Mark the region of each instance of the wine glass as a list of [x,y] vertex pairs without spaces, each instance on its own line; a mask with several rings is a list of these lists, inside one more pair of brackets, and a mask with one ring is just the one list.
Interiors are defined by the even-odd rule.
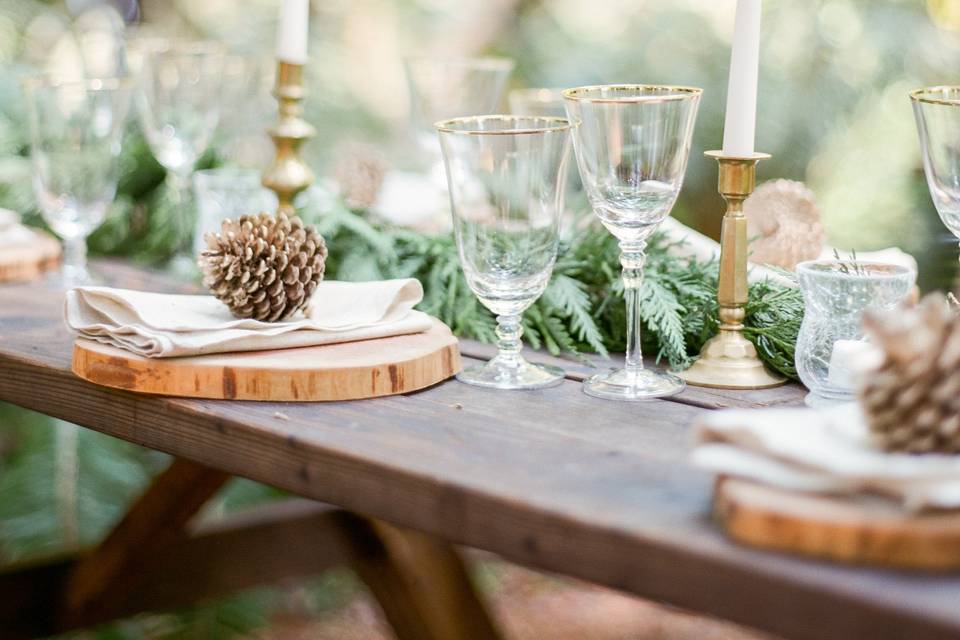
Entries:
[[193,227],[190,197],[190,177],[195,163],[210,143],[219,119],[225,53],[221,44],[210,42],[166,42],[155,40],[148,43],[148,49],[139,55],[140,77],[137,105],[141,126],[150,148],[157,160],[167,171],[168,192],[175,208],[173,220],[177,226],[176,236],[179,240],[177,251],[181,256],[189,250]]
[[528,363],[521,355],[521,315],[544,291],[550,279],[557,254],[560,216],[562,209],[570,126],[567,120],[558,118],[490,115],[447,120],[436,124],[447,174],[455,237],[468,286],[484,306],[497,315],[498,355],[485,364],[467,368],[457,378],[469,384],[502,389],[536,389],[560,384],[564,372],[558,368]]
[[640,301],[646,242],[672,209],[683,183],[701,93],[701,89],[648,85],[606,85],[568,89],[563,92],[569,119],[578,124],[572,137],[582,181],[592,208],[602,223],[619,241],[627,319],[627,346],[625,367],[606,374],[595,375],[585,381],[583,389],[588,395],[617,400],[642,400],[678,394],[686,385],[679,377],[666,372],[645,368],[642,359],[640,333],[641,328]]
[[924,168],[929,190],[941,220],[953,235],[960,238],[960,86],[940,86],[915,90],[910,93],[921,145]]
[[404,60],[404,68],[410,96],[412,122],[417,143],[421,150],[425,154],[432,178],[440,185],[445,184],[443,164],[433,125],[438,121],[461,117],[495,113],[500,105],[507,80],[514,67],[513,60],[500,58],[447,58],[420,56]]
[[40,210],[45,220],[64,241],[61,278],[67,288],[91,281],[86,265],[86,237],[102,222],[115,195],[120,173],[119,158],[123,131],[130,105],[132,89],[129,82],[119,78],[60,81],[47,78],[31,78],[24,82],[30,131],[34,186]]

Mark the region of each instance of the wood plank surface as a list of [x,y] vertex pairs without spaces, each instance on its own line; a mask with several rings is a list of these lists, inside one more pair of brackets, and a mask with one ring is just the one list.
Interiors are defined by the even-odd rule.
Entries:
[[[474,388],[451,381],[414,394],[354,402],[279,404],[148,397],[90,385],[69,372],[71,338],[62,325],[60,293],[38,287],[1,286],[0,291],[0,398],[134,442],[448,540],[492,551],[523,564],[559,572],[797,639],[869,638],[918,640],[960,637],[960,575],[926,576],[833,565],[743,548],[728,541],[710,518],[712,477],[688,466],[689,426],[702,408],[684,400],[622,405],[585,396],[574,380],[548,390],[517,393]],[[143,273],[118,267],[109,269],[117,284],[160,289],[164,284]]]
[[457,340],[446,325],[433,317],[430,329],[424,332],[363,341],[283,350],[256,351],[173,358],[148,358],[111,346],[79,338],[74,345],[72,369],[78,376],[97,384],[143,393],[183,397],[275,401],[323,401],[360,399],[412,392],[450,378],[461,369]]

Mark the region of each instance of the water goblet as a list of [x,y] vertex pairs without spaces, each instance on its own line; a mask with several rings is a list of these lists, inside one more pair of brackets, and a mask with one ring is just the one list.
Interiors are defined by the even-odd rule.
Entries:
[[404,61],[405,74],[410,95],[411,116],[416,142],[427,159],[431,177],[440,185],[445,185],[443,164],[433,124],[439,121],[453,118],[495,113],[500,105],[507,80],[514,67],[513,60],[498,58],[448,58],[419,56],[409,58]]
[[86,237],[102,222],[115,195],[120,173],[120,153],[122,137],[130,105],[132,89],[127,81],[119,78],[66,81],[32,78],[24,82],[28,113],[35,192],[43,218],[63,240],[64,248],[60,279],[67,288],[91,281],[86,264]]
[[485,364],[467,368],[457,378],[467,384],[504,389],[537,389],[560,384],[564,373],[559,368],[529,363],[521,356],[521,315],[543,293],[549,282],[557,254],[560,216],[562,211],[570,126],[567,120],[558,118],[509,116],[482,116],[453,119],[437,123],[449,188],[455,238],[467,283],[483,305],[497,316],[498,355]]
[[210,143],[219,119],[225,53],[221,44],[210,42],[176,42],[164,44],[155,40],[152,47],[141,53],[139,90],[137,94],[137,109],[142,129],[150,148],[157,160],[167,171],[168,192],[173,202],[180,246],[176,248],[181,255],[189,249],[193,227],[190,200],[190,176],[197,160]]
[[275,211],[277,207],[276,195],[261,184],[261,174],[258,170],[232,167],[221,167],[197,171],[193,175],[193,185],[197,207],[197,223],[194,234],[193,253],[197,255],[206,248],[205,233],[219,231],[223,220],[266,211]]
[[640,300],[646,244],[651,235],[671,211],[683,183],[701,93],[701,89],[645,85],[607,85],[574,88],[563,91],[569,119],[577,125],[573,133],[574,147],[583,184],[594,212],[603,224],[619,241],[627,320],[627,345],[625,367],[606,374],[595,375],[584,382],[583,390],[589,395],[609,399],[633,401],[673,395],[683,390],[686,384],[678,377],[666,372],[645,368],[642,359],[640,333],[641,329]]
[[953,235],[960,239],[960,86],[939,86],[915,90],[910,94],[920,141],[925,175],[935,207],[943,223]]

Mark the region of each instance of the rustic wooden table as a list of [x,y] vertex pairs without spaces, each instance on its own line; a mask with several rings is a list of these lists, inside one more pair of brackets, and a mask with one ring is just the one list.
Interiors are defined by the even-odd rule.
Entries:
[[[191,400],[145,396],[90,385],[69,372],[72,339],[62,323],[62,293],[42,285],[0,285],[0,399],[176,456],[176,461],[152,486],[101,546],[81,556],[10,570],[0,581],[0,638],[50,633],[138,611],[174,605],[267,579],[313,572],[346,560],[371,587],[400,638],[481,639],[498,637],[468,584],[452,543],[486,549],[523,564],[595,582],[795,639],[923,639],[960,637],[960,575],[929,576],[833,565],[746,549],[727,541],[710,521],[711,477],[686,464],[690,426],[699,412],[720,407],[799,404],[804,393],[797,387],[745,393],[690,389],[675,399],[623,405],[584,396],[577,381],[590,369],[565,361],[570,379],[558,388],[533,392],[496,392],[449,382],[415,394],[354,402],[289,404]],[[344,510],[305,501],[217,525],[189,524],[194,513],[232,475],[250,478]],[[98,264],[113,285],[162,290],[164,283],[147,273],[119,264]],[[465,341],[461,349],[466,359],[487,357],[490,348]]]

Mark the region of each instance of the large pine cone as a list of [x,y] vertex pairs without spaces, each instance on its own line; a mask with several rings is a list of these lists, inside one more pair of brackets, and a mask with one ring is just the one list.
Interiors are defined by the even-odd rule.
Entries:
[[881,315],[868,312],[864,315],[864,326],[884,352],[884,360],[875,371],[870,372],[861,388],[861,400],[872,434],[879,445],[885,450],[914,453],[960,453],[960,316],[950,308],[942,295],[930,294],[917,307]]
[[204,283],[218,299],[225,303],[236,317],[272,322],[287,319],[306,305],[324,274],[327,248],[323,238],[314,228],[305,226],[298,217],[289,217],[282,212],[274,216],[267,213],[243,216],[237,221],[227,219],[222,222],[220,233],[206,233],[207,250],[201,253],[199,264],[204,273]]

